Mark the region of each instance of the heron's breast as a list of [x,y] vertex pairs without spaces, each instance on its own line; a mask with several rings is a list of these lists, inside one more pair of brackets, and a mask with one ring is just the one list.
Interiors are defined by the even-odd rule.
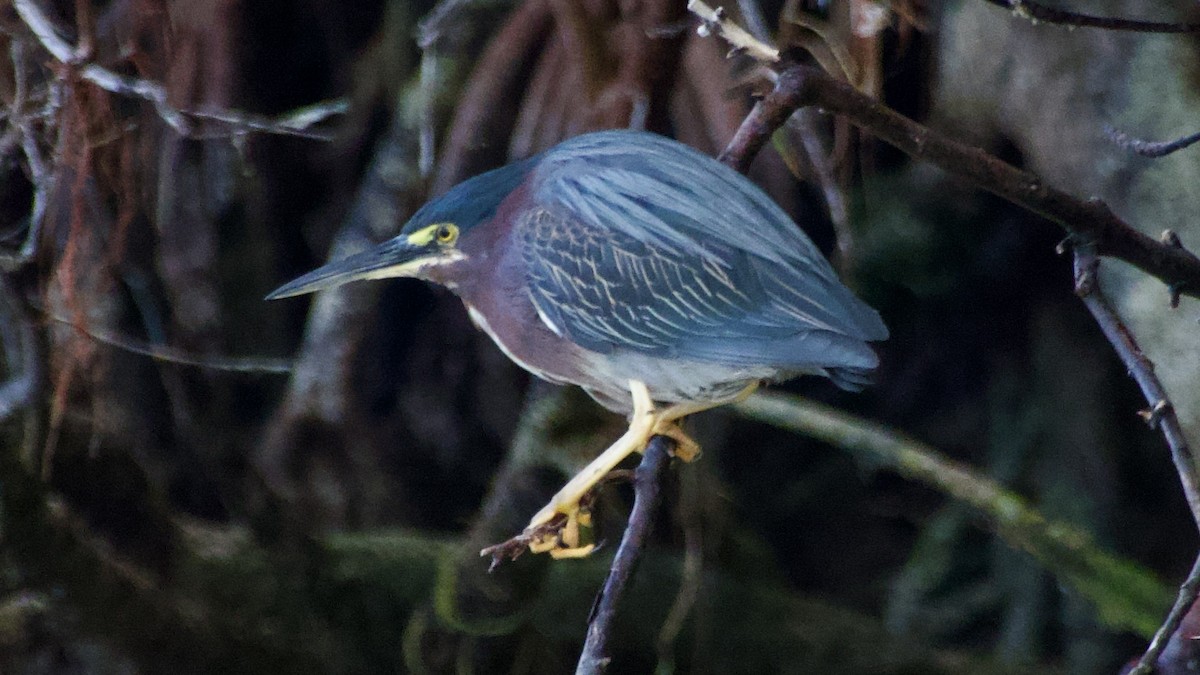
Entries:
[[522,260],[516,252],[501,245],[490,253],[481,273],[455,290],[462,299],[474,324],[491,338],[509,359],[534,375],[555,383],[588,386],[590,371],[588,354],[580,347],[558,333],[540,316],[529,294]]

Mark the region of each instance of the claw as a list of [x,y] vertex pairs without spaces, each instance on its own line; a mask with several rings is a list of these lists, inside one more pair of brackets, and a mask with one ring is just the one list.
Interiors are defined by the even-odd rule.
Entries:
[[675,455],[684,461],[693,461],[700,453],[700,446],[680,429],[678,421],[690,414],[745,398],[757,387],[757,383],[751,384],[733,397],[717,401],[680,402],[663,410],[656,410],[645,383],[629,381],[633,410],[628,431],[569,481],[530,521],[522,534],[502,544],[484,549],[482,555],[492,555],[494,561],[504,557],[514,558],[526,549],[535,553],[547,552],[554,558],[575,558],[587,556],[596,549],[593,543],[582,543],[590,535],[591,525],[590,509],[587,502],[594,487],[622,461],[631,454],[643,452],[651,437],[662,434],[676,441]]
[[661,435],[675,440],[675,446],[672,454],[685,462],[693,462],[700,454],[700,445],[691,438],[674,422],[661,422],[654,427],[653,435]]

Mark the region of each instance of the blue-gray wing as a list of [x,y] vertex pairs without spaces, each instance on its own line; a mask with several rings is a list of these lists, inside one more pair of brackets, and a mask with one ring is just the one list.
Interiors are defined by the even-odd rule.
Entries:
[[[584,134],[566,141],[539,157],[531,178],[534,201],[542,205],[556,208],[610,236],[629,242],[632,251],[639,243],[688,269],[699,269],[700,260],[707,261],[717,280],[733,277],[746,262],[759,271],[764,297],[751,297],[747,312],[767,311],[767,324],[795,326],[778,317],[797,314],[796,321],[812,328],[869,341],[886,339],[888,332],[878,314],[845,288],[820,252],[790,218],[760,188],[739,173],[688,146],[652,133],[617,130]],[[753,303],[768,302],[768,308]]]
[[621,229],[595,225],[559,204],[530,209],[515,225],[524,252],[530,296],[542,319],[551,329],[590,350],[605,353],[627,350],[649,355],[736,366],[771,366],[783,371],[844,370],[844,386],[862,385],[861,376],[874,367],[878,358],[863,340],[868,339],[842,308],[847,299],[859,302],[836,280],[768,260],[718,242],[703,242],[700,251],[681,251],[630,236]]

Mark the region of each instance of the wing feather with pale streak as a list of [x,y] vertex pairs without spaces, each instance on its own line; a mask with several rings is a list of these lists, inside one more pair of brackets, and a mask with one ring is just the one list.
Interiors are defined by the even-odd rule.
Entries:
[[569,210],[556,206],[529,209],[515,226],[524,252],[530,296],[540,315],[550,328],[590,350],[606,353],[625,349],[644,354],[737,366],[774,366],[800,370],[819,367],[873,368],[877,357],[858,335],[850,333],[822,301],[827,292],[808,295],[781,289],[775,275],[780,264],[751,259],[751,254],[717,243],[703,243],[703,252],[676,250],[631,237],[623,229],[596,226]]
[[[610,130],[570,139],[541,156],[531,176],[535,202],[592,228],[601,241],[619,242],[627,255],[636,260],[648,255],[645,272],[682,284],[678,292],[700,308],[710,300],[701,290],[698,298],[687,290],[683,277],[694,274],[725,298],[725,286],[757,292],[742,308],[753,326],[761,322],[772,328],[786,323],[779,314],[792,316],[791,328],[802,330],[822,330],[867,341],[886,339],[887,330],[877,313],[844,287],[826,260],[808,238],[770,198],[744,176],[685,145],[652,133]],[[754,267],[757,278],[746,278],[744,266]],[[604,252],[589,250],[581,255],[605,256]]]

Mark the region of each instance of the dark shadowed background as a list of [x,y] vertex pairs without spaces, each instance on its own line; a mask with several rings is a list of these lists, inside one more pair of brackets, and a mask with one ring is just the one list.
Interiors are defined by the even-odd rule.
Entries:
[[[77,53],[75,66],[54,58],[11,4],[0,10],[0,598],[0,671],[18,673],[364,672],[571,673],[594,597],[623,526],[631,490],[616,480],[599,497],[602,551],[582,562],[525,556],[489,574],[477,550],[513,535],[580,462],[620,434],[623,426],[580,393],[533,382],[474,328],[451,293],[409,280],[355,284],[312,298],[265,303],[264,294],[301,273],[395,233],[415,207],[463,179],[592,129],[641,125],[717,155],[764,87],[754,67],[715,38],[698,36],[681,0],[481,0],[474,2],[203,0],[27,0]],[[774,388],[877,422],[968,466],[964,487],[1004,485],[971,504],[889,455],[865,450],[843,433],[818,441],[750,408],[709,412],[690,423],[704,457],[672,469],[653,541],[618,620],[612,673],[1114,673],[1145,645],[1192,561],[1197,539],[1163,440],[1135,414],[1146,404],[1073,290],[1070,259],[1055,252],[1063,231],[813,111],[803,111],[761,152],[750,173],[830,255],[852,289],[880,311],[891,329],[875,387],[856,395],[814,378]],[[1082,198],[1097,196],[1150,235],[1171,227],[1190,245],[1200,244],[1200,150],[1146,160],[1107,140],[1105,124],[1155,139],[1195,132],[1200,107],[1197,38],[1039,26],[980,0],[777,2],[730,2],[730,13],[784,47],[803,48],[900,112],[981,147]],[[1102,278],[1164,378],[1191,438],[1200,427],[1197,301],[1169,310],[1162,283],[1112,263]],[[1196,22],[1195,4],[1080,0],[1074,10]],[[88,79],[85,64],[162,88],[161,105]],[[816,407],[809,428],[830,416]]]

